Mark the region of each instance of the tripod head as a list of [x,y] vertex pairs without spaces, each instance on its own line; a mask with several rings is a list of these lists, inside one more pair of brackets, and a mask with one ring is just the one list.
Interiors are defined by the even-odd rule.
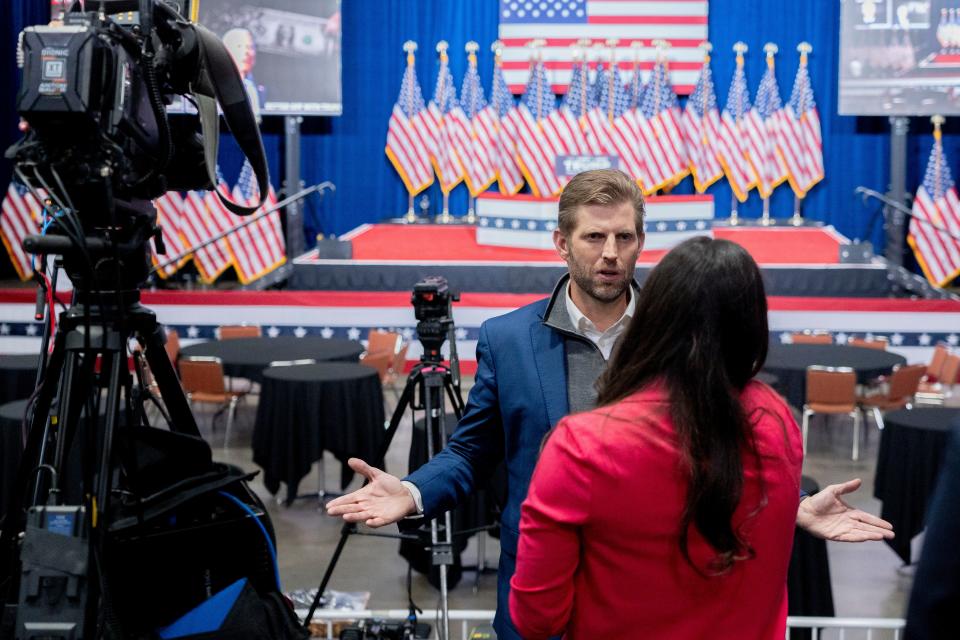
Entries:
[[421,363],[438,365],[442,362],[441,347],[453,330],[452,302],[460,300],[459,294],[450,292],[446,279],[441,276],[428,276],[415,284],[411,300],[414,307],[415,316],[418,321],[417,328],[418,337],[423,347]]

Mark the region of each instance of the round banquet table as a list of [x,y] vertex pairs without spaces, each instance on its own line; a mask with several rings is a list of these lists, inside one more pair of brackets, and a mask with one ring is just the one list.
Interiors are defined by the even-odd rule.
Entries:
[[264,469],[264,484],[271,493],[277,493],[281,481],[287,484],[286,504],[290,505],[296,497],[300,480],[309,473],[311,465],[322,456],[324,450],[329,451],[343,464],[341,487],[345,488],[354,475],[346,464],[348,458],[357,456],[373,464],[384,438],[384,405],[381,385],[376,369],[355,363],[339,362],[321,362],[314,364],[266,368],[259,377],[261,381],[261,392],[253,435],[254,462]]
[[907,565],[911,562],[911,539],[923,529],[928,504],[934,490],[950,435],[954,429],[960,429],[960,408],[929,407],[891,412],[884,416],[885,427],[881,434],[875,480],[874,496],[883,502],[880,516],[893,525],[896,537],[886,542]]
[[277,338],[257,337],[203,342],[183,348],[180,357],[191,357],[200,356],[220,358],[223,362],[224,372],[227,376],[243,378],[260,382],[262,373],[273,361],[289,361],[301,359],[312,359],[318,362],[331,361],[356,362],[363,350],[363,346],[357,341],[335,338],[282,336]]
[[36,373],[39,356],[36,352],[30,354],[0,355],[0,404],[28,397],[32,394],[36,386]]
[[855,370],[858,383],[863,384],[874,378],[889,374],[896,365],[906,363],[906,359],[898,354],[869,348],[830,344],[771,344],[763,370],[777,376],[779,383],[778,387],[791,405],[801,409],[806,399],[806,369],[810,366],[849,367]]

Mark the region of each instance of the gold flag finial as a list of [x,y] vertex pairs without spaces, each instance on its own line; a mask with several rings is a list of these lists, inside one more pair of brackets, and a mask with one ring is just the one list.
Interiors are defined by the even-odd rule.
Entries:
[[541,38],[537,38],[530,41],[527,46],[531,49],[531,58],[539,61],[542,60],[542,53],[541,49],[547,44],[546,40]]
[[499,59],[502,55],[504,48],[503,42],[499,40],[495,40],[491,45],[491,52],[494,53],[496,59]]
[[667,51],[670,47],[670,45],[666,40],[662,39],[654,39],[651,44],[655,47],[656,51],[656,56],[658,61],[665,61],[667,57]]
[[733,50],[736,54],[736,62],[738,67],[742,67],[744,63],[744,55],[748,50],[748,46],[743,41],[738,41],[733,45]]
[[575,42],[570,45],[571,51],[571,58],[574,63],[580,62],[583,56],[584,52],[582,48],[579,44],[579,42]]
[[933,134],[936,141],[940,143],[942,136],[941,127],[945,122],[945,117],[938,114],[931,117],[931,121],[934,126],[934,132]]
[[766,55],[766,60],[768,67],[772,69],[774,65],[774,56],[778,53],[779,49],[775,43],[769,42],[764,45],[763,49]]
[[477,62],[477,55],[476,55],[479,50],[479,44],[474,41],[468,41],[465,46],[465,50],[468,55],[468,61],[471,66],[476,66]]
[[403,45],[403,49],[407,54],[407,63],[410,67],[414,64],[414,56],[416,51],[418,47],[417,43],[411,40],[407,40]]
[[800,63],[805,66],[807,62],[809,54],[812,53],[812,45],[805,41],[800,43],[797,47],[798,52],[801,54]]
[[699,48],[703,51],[704,55],[704,61],[705,63],[709,62],[711,58],[710,54],[711,54],[713,48],[712,44],[708,41],[704,41],[700,43]]

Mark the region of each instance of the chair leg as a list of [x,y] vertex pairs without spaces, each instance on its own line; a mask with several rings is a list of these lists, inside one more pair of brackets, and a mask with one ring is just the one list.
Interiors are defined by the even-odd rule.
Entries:
[[810,417],[814,412],[805,409],[803,413],[802,420],[802,436],[803,452],[806,456],[807,448],[807,442],[808,432]]
[[228,449],[229,440],[235,418],[236,408],[239,400],[237,396],[233,396],[230,400],[228,410],[224,442],[224,451],[226,452]]
[[856,410],[851,413],[853,420],[853,438],[852,461],[858,461],[859,457],[859,441],[861,428],[860,413]]
[[882,431],[884,428],[884,423],[883,416],[882,412],[879,407],[874,407],[872,410],[878,429]]

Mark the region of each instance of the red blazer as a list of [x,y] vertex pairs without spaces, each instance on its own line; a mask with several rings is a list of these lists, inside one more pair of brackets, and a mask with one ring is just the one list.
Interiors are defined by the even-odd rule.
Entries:
[[[695,571],[681,554],[677,537],[687,486],[665,390],[647,389],[611,406],[563,419],[549,439],[539,459],[521,515],[521,533],[509,604],[513,620],[523,637],[532,640],[565,633],[566,638],[725,639],[783,639],[787,610],[786,578],[798,505],[802,455],[801,434],[785,402],[766,385],[751,381],[740,398],[752,422],[761,461],[759,469],[753,456],[744,456],[744,493],[732,521],[756,553],[753,559],[738,562],[723,576],[704,577]],[[715,554],[693,525],[687,538],[691,558],[703,569]]]

